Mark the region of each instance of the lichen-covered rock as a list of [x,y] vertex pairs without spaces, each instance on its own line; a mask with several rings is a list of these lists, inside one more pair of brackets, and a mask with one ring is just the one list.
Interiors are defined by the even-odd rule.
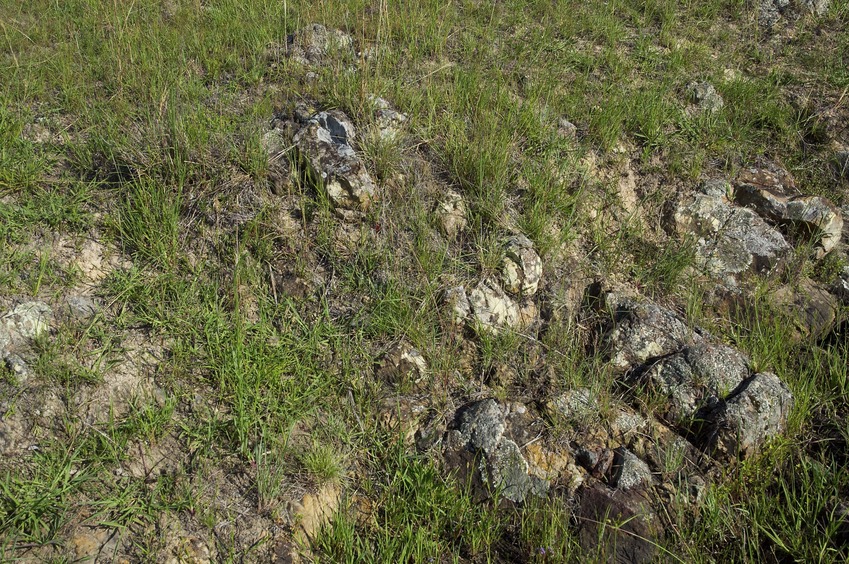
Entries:
[[792,249],[780,232],[768,224],[753,210],[732,205],[726,197],[732,188],[725,181],[711,181],[702,186],[699,192],[683,199],[673,216],[676,228],[681,235],[692,235],[696,237],[695,255],[697,263],[709,274],[733,286],[737,277],[744,273],[767,274],[784,262]]
[[369,209],[376,197],[376,187],[362,160],[356,154],[351,144],[355,135],[354,126],[347,117],[339,113],[320,112],[311,118],[305,127],[296,134],[294,141],[314,180],[324,189],[337,214],[344,219],[354,219]]
[[598,414],[599,406],[595,396],[591,390],[587,388],[577,388],[566,392],[553,398],[548,402],[547,407],[550,413],[568,420],[584,420]]
[[700,110],[708,112],[716,112],[724,107],[724,101],[713,85],[708,82],[692,82],[687,87],[687,93],[693,103],[697,105]]
[[[497,491],[504,498],[516,503],[522,502],[529,496],[545,496],[549,487],[549,481],[539,476],[540,468],[531,466],[521,452],[517,437],[523,435],[522,429],[517,428],[516,420],[508,412],[510,407],[501,405],[493,399],[486,399],[467,406],[458,411],[458,426],[446,434],[446,460],[464,466],[475,475],[492,490]],[[518,409],[527,417],[524,406],[512,406]],[[462,455],[463,450],[475,456],[471,459]],[[477,467],[468,468],[472,464],[477,460]]]
[[677,351],[688,345],[702,341],[701,335],[687,325],[684,319],[670,311],[650,302],[638,302],[625,298],[620,298],[614,294],[608,294],[606,301],[612,318],[608,329],[603,336],[603,345],[612,365],[618,372],[622,373],[636,366],[642,365],[651,359],[668,355]]
[[640,487],[646,487],[652,484],[652,474],[648,464],[626,448],[621,447],[614,450],[614,459],[608,475],[608,484],[621,490],[628,490]]
[[516,295],[529,296],[534,294],[538,288],[542,273],[542,261],[534,249],[532,241],[523,235],[509,237],[506,246],[506,254],[502,266],[502,280],[506,290]]
[[746,457],[758,451],[763,442],[782,433],[786,427],[787,420],[794,404],[792,393],[778,377],[771,373],[758,373],[743,383],[735,393],[706,416],[707,431],[704,435],[704,446],[713,456],[725,458]]
[[467,218],[467,207],[465,201],[461,195],[453,190],[449,190],[441,200],[437,204],[436,211],[443,233],[450,238],[454,238],[467,227],[468,223]]
[[350,35],[340,30],[333,29],[329,30],[321,24],[313,23],[297,31],[287,38],[287,47],[286,52],[289,57],[302,64],[317,66],[325,64],[334,58],[348,58],[354,56],[353,41]]
[[20,304],[0,317],[0,351],[16,346],[25,344],[48,332],[53,316],[52,309],[46,303],[35,301]]
[[741,180],[735,187],[735,201],[753,209],[764,218],[791,231],[793,235],[817,243],[819,258],[830,252],[839,242],[842,234],[843,220],[840,210],[826,199],[818,196],[802,196],[791,193],[792,187],[788,187],[775,179],[773,174],[755,169],[741,176]]
[[652,390],[668,398],[664,413],[667,420],[676,424],[687,424],[700,410],[712,408],[745,380],[750,374],[748,360],[738,351],[727,346],[703,342],[695,345],[686,347],[680,351],[664,358],[651,367],[644,375]]

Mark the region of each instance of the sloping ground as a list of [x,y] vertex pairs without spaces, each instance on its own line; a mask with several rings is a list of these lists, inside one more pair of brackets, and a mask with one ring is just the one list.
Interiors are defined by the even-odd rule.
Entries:
[[849,5],[845,0],[681,3],[671,1],[331,3],[224,0],[0,2],[3,39],[0,120],[0,548],[3,560],[74,562],[276,562],[845,561],[849,555],[849,476],[847,472],[849,245]]

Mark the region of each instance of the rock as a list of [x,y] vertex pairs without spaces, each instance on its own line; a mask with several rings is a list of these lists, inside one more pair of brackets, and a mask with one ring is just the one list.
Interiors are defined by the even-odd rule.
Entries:
[[463,326],[471,315],[471,305],[464,286],[456,286],[446,290],[443,296],[443,301],[449,309],[450,319],[455,326]]
[[825,15],[828,11],[832,0],[801,0],[802,5],[806,10],[812,14],[817,16],[821,16]]
[[687,85],[687,93],[692,102],[696,104],[700,110],[713,113],[722,109],[724,105],[724,101],[713,85],[708,82],[693,82]]
[[507,291],[520,296],[530,296],[537,292],[542,273],[542,261],[534,249],[532,241],[523,235],[517,235],[509,238],[506,244],[506,254],[502,264],[502,280]]
[[71,320],[82,322],[91,321],[101,310],[100,305],[92,298],[85,296],[69,296],[66,301],[67,313]]
[[377,372],[379,377],[391,383],[397,384],[409,381],[414,383],[418,383],[426,376],[428,368],[425,360],[418,350],[404,343],[400,343],[391,349],[385,356]]
[[376,187],[362,160],[357,156],[351,145],[355,135],[353,126],[346,116],[336,113],[320,112],[311,118],[307,125],[296,134],[294,142],[307,165],[313,179],[324,188],[337,214],[344,219],[354,219],[369,209],[376,196]]
[[496,334],[505,328],[511,328],[519,326],[521,321],[521,312],[517,303],[505,293],[503,289],[494,280],[484,279],[469,293],[469,301],[472,313],[471,319],[479,328]]
[[565,118],[560,118],[558,121],[558,127],[557,132],[559,136],[565,139],[577,139],[577,126]]
[[612,318],[607,329],[602,338],[604,349],[616,371],[622,373],[634,367],[642,365],[651,359],[669,355],[688,345],[703,341],[701,335],[689,327],[681,317],[674,313],[650,302],[638,302],[609,293],[605,299]]
[[618,562],[643,563],[654,561],[656,553],[656,539],[661,533],[659,521],[651,507],[646,495],[638,487],[631,490],[615,490],[598,483],[581,487],[578,495],[579,507],[576,513],[580,545],[589,554],[597,555],[599,562]]
[[354,57],[353,41],[350,35],[339,30],[329,30],[321,24],[314,23],[297,31],[287,38],[287,55],[294,60],[304,65],[319,66],[327,63],[334,58],[350,58]]
[[450,238],[454,238],[467,227],[468,223],[467,218],[467,209],[465,201],[461,195],[453,190],[449,190],[441,201],[437,205],[435,211],[439,219],[440,225],[444,234]]
[[790,194],[784,185],[772,181],[760,171],[753,170],[736,185],[735,200],[739,203],[753,209],[766,219],[791,231],[793,235],[800,236],[805,240],[816,242],[819,248],[818,259],[830,252],[840,242],[843,226],[843,219],[840,210],[826,199],[816,196],[802,196]]
[[473,404],[461,412],[459,430],[461,442],[475,450],[479,450],[486,454],[490,454],[495,451],[500,442],[506,428],[506,414],[499,404],[494,399],[487,399]]
[[740,353],[730,347],[703,342],[684,349],[660,360],[647,371],[644,377],[651,389],[667,398],[667,403],[664,414],[666,419],[674,424],[687,427],[700,410],[712,408],[745,380],[750,374],[748,360]]
[[787,421],[794,402],[792,394],[785,384],[776,376],[770,373],[758,373],[747,380],[725,401],[719,404],[705,419],[708,425],[703,442],[704,446],[713,456],[731,459],[738,457],[746,458],[756,452],[765,440],[777,436],[785,430]]
[[769,29],[773,27],[789,10],[790,6],[790,0],[761,0],[759,5],[758,14],[758,22],[760,26]]
[[32,301],[20,304],[0,317],[0,351],[10,346],[15,346],[25,344],[48,332],[53,315],[52,309],[43,302]]
[[566,392],[550,400],[547,406],[550,412],[571,421],[582,421],[598,415],[599,410],[599,406],[593,393],[589,388],[578,388]]
[[784,263],[792,249],[781,234],[750,209],[737,207],[731,204],[726,197],[732,187],[725,181],[712,181],[703,185],[699,192],[682,200],[673,216],[676,229],[680,235],[692,235],[696,237],[695,260],[708,274],[721,279],[733,287],[737,278],[744,273],[768,274]]
[[396,140],[400,135],[404,126],[408,120],[408,116],[393,109],[385,99],[371,95],[370,100],[374,109],[375,124],[377,128],[378,137],[386,141]]
[[621,447],[614,450],[614,457],[612,466],[608,478],[608,484],[621,490],[628,490],[640,487],[649,486],[652,482],[652,474],[648,465],[633,453]]
[[18,386],[22,385],[31,377],[32,373],[29,367],[23,358],[13,352],[5,355],[3,359],[6,367],[9,371],[13,375]]
[[793,322],[796,330],[794,337],[797,339],[818,338],[827,333],[834,325],[839,308],[838,299],[826,290],[817,286],[808,279],[803,278],[794,285],[785,285],[780,287],[772,293],[772,303]]
[[838,278],[832,286],[832,291],[841,301],[844,306],[849,306],[849,266],[845,266]]
[[[492,490],[499,492],[502,497],[515,503],[520,503],[530,496],[545,496],[549,487],[548,480],[539,476],[541,470],[536,466],[532,469],[517,443],[518,437],[526,436],[522,427],[522,421],[527,418],[527,411],[522,407],[513,406],[518,413],[518,419],[508,413],[509,409],[490,398],[466,406],[458,411],[456,429],[446,433],[446,461],[452,466],[476,476]],[[464,456],[463,451],[479,458]],[[544,453],[535,459],[547,457]]]

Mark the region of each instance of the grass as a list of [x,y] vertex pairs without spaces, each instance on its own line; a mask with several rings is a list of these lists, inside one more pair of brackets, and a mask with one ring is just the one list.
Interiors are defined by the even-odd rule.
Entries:
[[[765,159],[789,168],[801,189],[846,204],[846,185],[828,167],[846,108],[849,3],[836,0],[823,17],[805,17],[770,34],[757,27],[754,6],[740,1],[443,2],[222,0],[0,1],[0,295],[3,306],[25,296],[59,306],[68,294],[94,295],[104,306],[104,313],[83,325],[57,317],[52,332],[24,353],[35,375],[24,385],[2,382],[7,425],[33,423],[30,440],[0,463],[0,548],[3,558],[67,559],[70,539],[85,526],[121,531],[130,560],[167,559],[160,520],[174,518],[222,560],[264,561],[275,541],[250,535],[259,530],[288,534],[289,495],[336,483],[348,496],[309,547],[317,561],[601,561],[603,554],[582,549],[560,492],[516,510],[478,499],[470,485],[444,471],[433,451],[417,452],[384,426],[387,398],[428,396],[422,422],[448,421],[458,405],[485,394],[534,406],[561,392],[586,385],[598,393],[605,413],[622,391],[594,349],[589,320],[562,313],[579,309],[572,279],[625,283],[678,310],[751,356],[755,369],[775,372],[797,396],[789,431],[753,460],[727,468],[696,507],[669,509],[664,549],[684,561],[843,561],[848,550],[837,507],[846,494],[847,347],[838,341],[799,342],[763,284],[743,317],[710,308],[708,282],[694,274],[693,246],[668,236],[658,223],[678,193]],[[296,171],[277,194],[270,188],[276,170],[262,147],[272,117],[284,121],[298,105],[345,111],[358,127],[357,149],[379,186],[380,200],[362,222],[344,233],[325,195],[299,173],[293,153],[279,156]],[[531,238],[543,259],[543,326],[496,337],[456,333],[440,303],[443,288],[499,274],[505,237],[517,231]],[[284,56],[287,35],[314,21],[352,34],[357,51],[308,70]],[[419,349],[431,368],[424,383],[395,388],[372,377],[382,354],[401,340]],[[133,263],[94,283],[66,257],[87,238]],[[462,194],[468,208],[468,228],[451,241],[441,235],[433,211],[447,187]],[[379,95],[408,116],[407,136],[386,141],[368,130],[374,122],[371,95]],[[800,253],[792,269],[828,285],[846,264],[837,255],[817,263]],[[692,108],[685,87],[694,80],[709,80],[726,102],[717,113]],[[623,159],[637,176],[637,208],[626,210],[617,185]],[[131,471],[141,452],[168,451],[161,464],[142,478]],[[561,116],[576,124],[576,139],[556,133]],[[665,471],[672,475],[682,462],[669,450]],[[552,421],[546,437],[567,433],[567,425]],[[138,390],[115,392],[129,373]]]

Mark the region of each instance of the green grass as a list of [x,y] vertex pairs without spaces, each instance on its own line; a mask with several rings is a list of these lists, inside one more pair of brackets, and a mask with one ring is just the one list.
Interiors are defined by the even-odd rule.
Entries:
[[[693,246],[666,235],[658,224],[677,195],[706,178],[732,175],[762,158],[790,169],[801,189],[846,204],[846,184],[831,173],[831,142],[845,120],[849,3],[836,0],[822,18],[805,18],[773,37],[757,27],[753,4],[735,0],[695,2],[616,0],[552,2],[322,1],[236,0],[0,1],[0,299],[39,298],[58,306],[67,294],[95,294],[105,311],[87,323],[54,322],[53,331],[24,354],[35,374],[25,387],[2,384],[10,418],[31,413],[56,399],[63,407],[32,430],[38,447],[0,462],[0,555],[12,559],[28,546],[43,560],[71,558],[67,542],[83,526],[116,529],[133,541],[121,549],[142,562],[162,559],[166,539],[157,526],[166,514],[212,545],[220,561],[262,561],[273,540],[246,539],[251,530],[284,531],[290,495],[329,483],[341,485],[346,500],[313,541],[312,557],[319,561],[487,562],[506,557],[530,562],[591,561],[603,555],[580,550],[567,504],[556,494],[515,511],[475,497],[469,485],[446,473],[433,452],[419,453],[385,429],[387,398],[427,396],[422,421],[444,423],[458,406],[481,393],[536,406],[559,392],[586,386],[599,393],[602,420],[622,392],[593,347],[592,318],[566,316],[572,279],[624,283],[678,310],[751,356],[755,369],[775,371],[797,398],[788,433],[751,461],[728,468],[697,507],[669,510],[664,548],[683,561],[842,561],[847,555],[834,504],[846,496],[847,348],[839,343],[798,342],[764,285],[745,316],[711,309],[705,281],[693,275]],[[345,111],[358,127],[357,149],[379,186],[380,202],[345,235],[325,195],[297,171],[280,195],[268,186],[274,172],[261,143],[273,117],[284,118],[299,104]],[[532,239],[545,264],[541,294],[545,324],[517,334],[462,336],[452,329],[440,300],[444,288],[499,273],[505,237],[520,231]],[[353,54],[305,70],[282,55],[289,34],[314,21],[347,31],[368,58]],[[75,242],[90,238],[133,263],[93,285],[66,260],[58,239]],[[423,384],[393,387],[372,377],[383,353],[402,340],[421,350],[431,369]],[[442,236],[432,210],[447,187],[463,194],[470,226],[453,241]],[[409,117],[406,137],[387,142],[372,134],[371,95],[383,96]],[[125,368],[151,387],[97,405],[95,417],[86,410]],[[693,80],[711,81],[726,104],[713,114],[692,109],[685,88]],[[141,450],[159,448],[174,456],[167,468],[140,479],[127,470]],[[616,161],[627,159],[637,176],[637,212],[625,213],[618,191]],[[837,255],[817,264],[800,254],[792,269],[829,284],[845,263]],[[577,125],[577,139],[558,137],[560,116]],[[293,273],[307,290],[292,293],[281,281]],[[555,420],[546,431],[551,437],[569,430]],[[368,515],[358,514],[356,496],[369,500]]]

